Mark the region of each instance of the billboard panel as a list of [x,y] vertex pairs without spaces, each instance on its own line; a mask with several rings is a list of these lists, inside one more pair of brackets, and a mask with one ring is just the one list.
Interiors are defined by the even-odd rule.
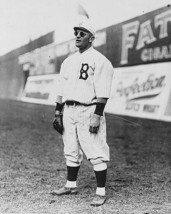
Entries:
[[142,65],[129,67],[120,68],[116,69],[116,72],[113,81],[111,93],[111,96],[106,107],[106,111],[111,113],[131,116],[148,118],[155,119],[161,119],[166,112],[168,117],[170,116],[171,121],[171,114],[166,111],[166,105],[170,106],[170,102],[169,97],[171,89],[171,72],[170,74],[171,63],[163,63],[159,64]]
[[30,76],[27,81],[21,100],[23,101],[35,103],[48,104],[55,104],[56,94],[56,92],[58,84],[58,74],[54,74],[56,75],[48,75],[34,76]]
[[171,7],[164,7],[145,14],[115,25],[111,26],[106,29],[107,33],[107,56],[111,61],[115,67],[127,66],[134,65],[151,63],[171,61]]

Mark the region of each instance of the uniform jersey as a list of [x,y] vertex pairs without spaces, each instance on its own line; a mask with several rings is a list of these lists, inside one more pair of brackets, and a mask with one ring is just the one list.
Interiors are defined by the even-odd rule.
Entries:
[[62,97],[62,102],[65,102],[67,100],[72,100],[88,104],[96,101],[97,97],[109,98],[114,70],[112,65],[110,61],[103,55],[92,47],[82,53],[78,52],[74,54],[69,57],[62,63],[60,73],[58,95]]

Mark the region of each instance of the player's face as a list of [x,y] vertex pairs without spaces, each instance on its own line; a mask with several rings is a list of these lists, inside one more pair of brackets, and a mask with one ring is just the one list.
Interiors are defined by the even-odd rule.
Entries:
[[78,47],[81,53],[82,52],[83,52],[90,47],[92,42],[91,39],[91,34],[87,32],[79,30],[76,30],[74,33],[74,34],[76,37],[75,43],[76,47]]

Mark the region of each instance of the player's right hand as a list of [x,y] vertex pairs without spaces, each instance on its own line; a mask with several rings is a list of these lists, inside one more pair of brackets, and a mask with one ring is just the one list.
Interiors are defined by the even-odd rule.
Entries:
[[60,112],[60,114],[55,114],[55,117],[53,121],[53,125],[54,129],[62,135],[63,133],[64,128],[63,127],[63,116]]
[[91,116],[89,131],[92,133],[97,134],[100,126],[100,115],[94,114],[93,114],[92,118]]

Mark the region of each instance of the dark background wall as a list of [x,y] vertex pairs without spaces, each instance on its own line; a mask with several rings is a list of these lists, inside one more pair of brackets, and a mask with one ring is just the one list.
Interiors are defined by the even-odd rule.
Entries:
[[21,66],[18,62],[18,57],[21,55],[34,50],[34,49],[39,48],[43,46],[45,46],[53,42],[54,35],[53,37],[54,32],[47,33],[49,34],[44,35],[37,39],[33,41],[31,41],[27,44],[12,51],[0,57],[0,97],[2,98],[6,98],[15,99],[20,96],[21,91],[22,92],[25,82],[25,78],[24,73],[22,69],[22,64]]

